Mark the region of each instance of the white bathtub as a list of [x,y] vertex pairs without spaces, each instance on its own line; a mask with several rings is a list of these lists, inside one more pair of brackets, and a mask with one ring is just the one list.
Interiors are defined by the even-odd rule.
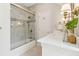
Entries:
[[67,42],[63,42],[63,33],[62,32],[54,31],[54,33],[49,34],[49,35],[38,40],[38,42],[40,42],[42,46],[42,56],[79,56],[79,37],[77,40],[77,44],[71,44]]
[[[34,47],[36,43],[35,41],[36,40],[32,41],[21,46],[14,49],[10,50],[10,55],[13,56],[17,56],[21,55],[27,51],[29,50],[29,49]],[[17,43],[12,45],[12,47],[13,47],[19,43],[22,43],[24,41],[21,41]]]

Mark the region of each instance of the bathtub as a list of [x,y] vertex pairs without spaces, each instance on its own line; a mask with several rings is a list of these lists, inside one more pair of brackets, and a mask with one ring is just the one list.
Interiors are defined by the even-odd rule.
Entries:
[[63,41],[64,39],[64,33],[59,31],[54,31],[54,32],[44,37],[39,39],[38,42],[40,42],[42,47],[42,56],[79,56],[79,38],[77,36],[77,44],[73,44]]
[[[31,48],[32,48],[36,45],[36,41],[34,40],[30,42],[18,47],[14,49],[12,49],[10,50],[10,54],[8,55],[13,56],[17,56],[21,55],[27,51]],[[14,44],[12,44],[12,48],[19,43],[23,43],[25,41],[22,41],[18,42]]]

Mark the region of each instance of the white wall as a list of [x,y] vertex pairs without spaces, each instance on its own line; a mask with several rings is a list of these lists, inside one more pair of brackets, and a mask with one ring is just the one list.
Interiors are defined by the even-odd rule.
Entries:
[[10,5],[5,3],[0,3],[0,25],[2,28],[0,31],[0,56],[3,55],[9,55],[10,49]]
[[35,11],[36,21],[36,29],[37,33],[36,31],[37,37],[38,38],[42,37],[52,32],[56,29],[56,21],[60,19],[60,12],[61,6],[57,4],[52,4],[54,3],[50,4],[52,3],[42,3],[44,4],[40,3],[42,4],[37,4],[31,7],[30,9],[34,11]]
[[57,23],[61,20],[62,20],[61,16],[62,18],[61,11],[61,5],[59,4],[53,4],[52,8],[50,9],[52,10],[51,15],[51,24],[52,32],[55,30],[57,30],[59,24]]

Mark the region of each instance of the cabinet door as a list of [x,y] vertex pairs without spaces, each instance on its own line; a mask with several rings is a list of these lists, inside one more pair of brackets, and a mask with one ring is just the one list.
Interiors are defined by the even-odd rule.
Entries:
[[3,55],[9,55],[10,47],[10,5],[6,3],[0,3],[0,56]]

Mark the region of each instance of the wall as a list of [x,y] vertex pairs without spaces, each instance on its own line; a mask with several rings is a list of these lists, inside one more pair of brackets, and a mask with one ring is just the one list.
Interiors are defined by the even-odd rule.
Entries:
[[0,31],[0,56],[3,55],[9,55],[10,51],[10,5],[5,3],[0,3],[0,25],[2,28]]
[[61,5],[55,4],[51,3],[53,4],[49,3],[43,3],[45,4],[40,3],[42,4],[37,4],[31,7],[30,6],[31,10],[33,10],[35,12],[36,20],[36,32],[37,36],[36,34],[37,38],[40,38],[52,32],[56,29],[56,21],[60,19],[60,13]]
[[51,23],[52,33],[55,29],[56,31],[59,26],[58,22],[61,20],[62,20],[61,9],[61,5],[59,4],[53,4],[53,7],[51,8],[52,12],[51,17]]

